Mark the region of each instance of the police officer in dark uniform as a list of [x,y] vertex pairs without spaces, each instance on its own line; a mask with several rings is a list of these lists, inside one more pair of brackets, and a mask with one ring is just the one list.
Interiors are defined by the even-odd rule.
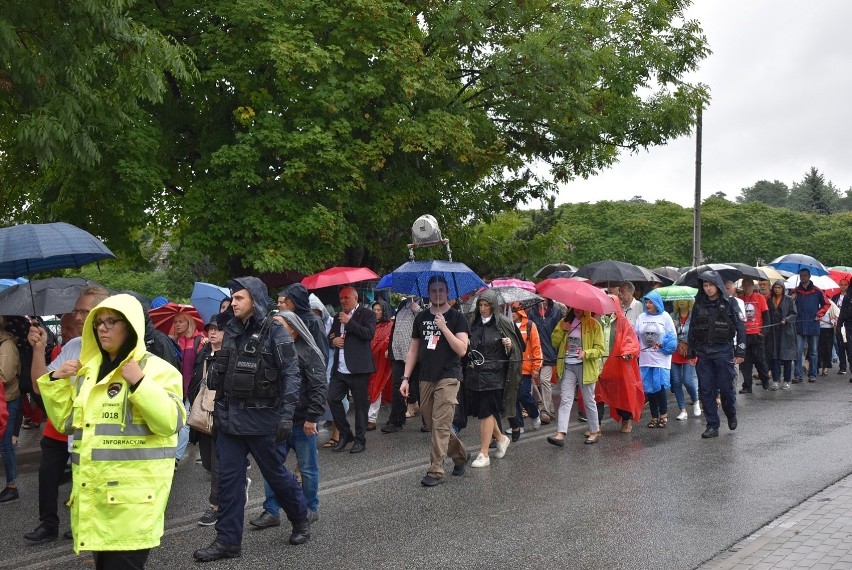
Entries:
[[220,476],[219,485],[219,517],[216,525],[217,537],[211,545],[194,553],[194,559],[203,562],[240,556],[244,521],[247,454],[251,453],[265,480],[269,483],[292,525],[290,544],[302,544],[310,538],[310,523],[302,489],[293,475],[286,470],[276,442],[287,440],[290,435],[295,407],[299,397],[301,380],[293,341],[282,325],[267,315],[268,292],[266,286],[256,277],[243,277],[229,281],[233,317],[219,326],[224,328],[223,342],[209,373],[209,380],[217,392],[214,415]]
[[722,407],[727,419],[729,429],[735,430],[737,426],[735,381],[737,377],[736,365],[742,364],[746,348],[744,323],[735,301],[727,294],[722,277],[715,271],[705,271],[698,276],[699,290],[693,310],[688,334],[689,356],[696,367],[701,405],[705,412],[706,428],[701,437],[706,439],[717,437],[720,424],[716,396],[720,395]]

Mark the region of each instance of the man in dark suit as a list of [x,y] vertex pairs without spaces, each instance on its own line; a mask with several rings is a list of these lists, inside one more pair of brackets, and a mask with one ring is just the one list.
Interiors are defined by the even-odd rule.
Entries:
[[[366,431],[369,402],[368,391],[369,377],[375,370],[371,349],[371,342],[375,333],[376,319],[373,311],[358,305],[358,295],[354,288],[346,287],[340,291],[339,298],[342,310],[335,316],[329,335],[329,339],[334,350],[334,355],[331,378],[328,390],[328,401],[332,416],[340,434],[339,442],[331,449],[337,452],[343,451],[351,441],[355,443],[349,453],[360,453],[366,449]],[[355,417],[355,432],[354,437],[342,403],[350,389],[352,393]]]

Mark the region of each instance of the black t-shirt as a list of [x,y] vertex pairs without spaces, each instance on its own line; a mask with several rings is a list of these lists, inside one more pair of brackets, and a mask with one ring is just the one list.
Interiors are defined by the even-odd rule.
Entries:
[[[430,310],[423,310],[416,316],[412,331],[412,338],[420,340],[418,359],[420,364],[419,381],[437,381],[443,378],[456,378],[461,380],[462,371],[461,366],[461,358],[454,352],[445,338],[434,322],[435,317]],[[444,315],[448,329],[455,335],[469,332],[468,323],[460,311],[450,308]]]

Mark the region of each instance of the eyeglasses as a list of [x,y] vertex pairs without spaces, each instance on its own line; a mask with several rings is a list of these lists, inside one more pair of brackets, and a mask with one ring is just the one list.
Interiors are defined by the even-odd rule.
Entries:
[[127,320],[125,319],[106,318],[108,319],[97,319],[93,321],[93,329],[97,330],[102,324],[106,330],[112,330],[118,322],[124,322]]
[[84,319],[91,311],[86,309],[78,309],[75,309],[70,312],[76,317],[81,315]]

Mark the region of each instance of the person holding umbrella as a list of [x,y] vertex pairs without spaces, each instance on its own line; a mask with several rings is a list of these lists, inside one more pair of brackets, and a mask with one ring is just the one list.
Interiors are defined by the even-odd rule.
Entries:
[[766,339],[767,355],[772,373],[773,381],[770,390],[776,391],[780,385],[782,390],[789,390],[792,376],[792,369],[793,363],[797,357],[797,343],[795,322],[797,318],[797,311],[795,303],[786,293],[785,283],[782,278],[774,282],[771,289],[771,295],[768,301],[769,326],[766,330]]
[[554,329],[551,339],[552,344],[557,350],[557,372],[561,380],[561,398],[557,416],[558,422],[557,435],[547,437],[548,443],[560,447],[564,447],[570,415],[576,389],[580,387],[585,407],[589,434],[583,443],[592,444],[597,442],[600,436],[599,420],[595,400],[595,386],[601,370],[601,359],[605,352],[603,333],[600,323],[592,317],[591,312],[571,308]]
[[820,330],[819,321],[831,307],[824,294],[811,280],[811,270],[802,267],[799,272],[800,284],[795,290],[795,302],[798,316],[796,324],[798,354],[795,366],[795,376],[793,383],[800,383],[804,377],[803,362],[804,352],[807,344],[808,358],[808,382],[816,382],[817,370],[817,352]]
[[16,485],[17,469],[17,457],[15,447],[12,443],[16,418],[20,410],[21,399],[19,376],[21,369],[20,355],[14,337],[8,330],[8,322],[4,316],[0,316],[0,382],[2,382],[5,394],[9,422],[7,428],[0,441],[0,454],[3,460],[6,477],[6,486],[0,493],[0,505],[19,499],[19,492]]

